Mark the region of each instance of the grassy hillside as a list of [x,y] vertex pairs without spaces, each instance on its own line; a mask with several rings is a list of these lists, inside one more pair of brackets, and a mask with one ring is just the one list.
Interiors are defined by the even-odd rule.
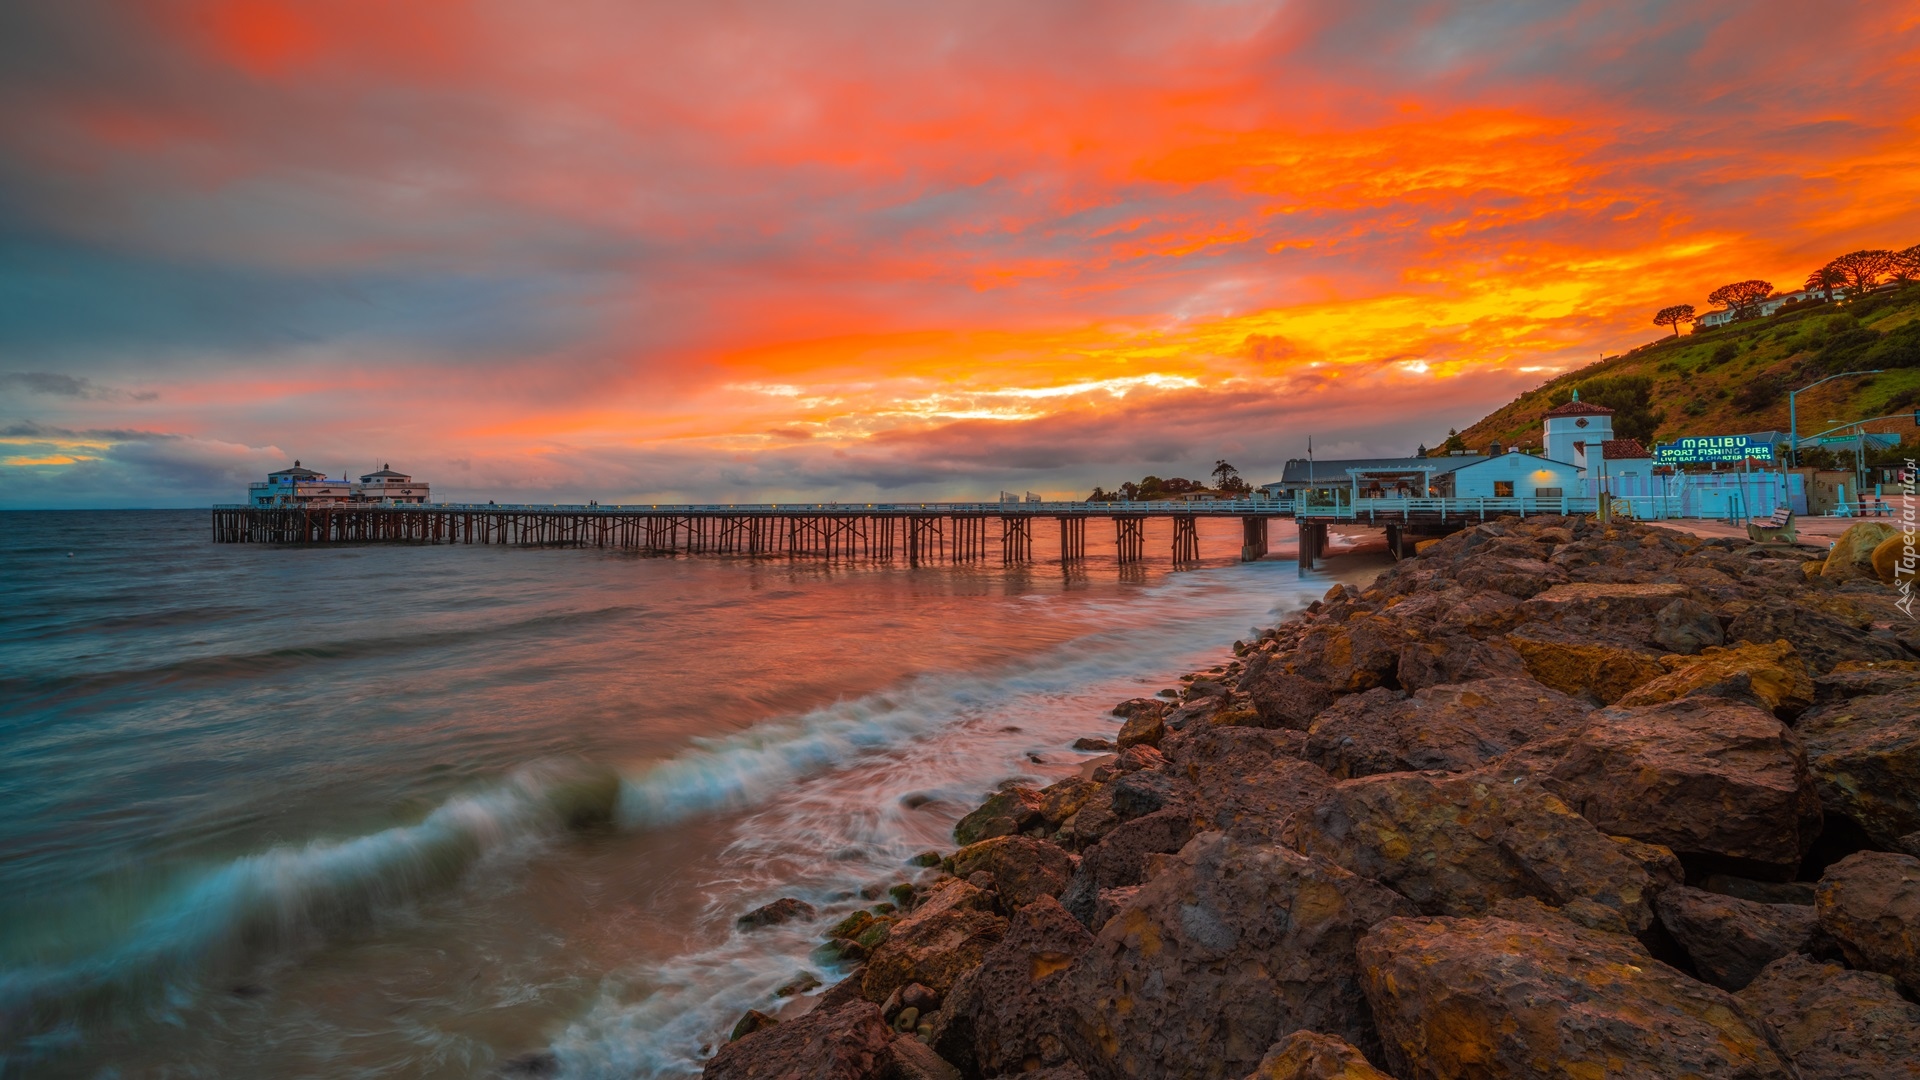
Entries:
[[[1492,441],[1537,447],[1541,443],[1543,414],[1584,384],[1583,400],[1612,384],[1616,390],[1637,377],[1648,380],[1648,421],[1654,441],[1666,442],[1683,435],[1734,434],[1788,428],[1788,392],[1836,372],[1881,368],[1884,374],[1836,379],[1798,397],[1799,430],[1803,437],[1826,429],[1830,420],[1848,421],[1920,408],[1920,287],[1910,286],[1900,291],[1873,295],[1848,305],[1815,305],[1704,332],[1666,338],[1560,376],[1527,393],[1460,433],[1469,448],[1482,451]],[[1920,439],[1910,416],[1866,425],[1871,431],[1899,433],[1907,444]]]

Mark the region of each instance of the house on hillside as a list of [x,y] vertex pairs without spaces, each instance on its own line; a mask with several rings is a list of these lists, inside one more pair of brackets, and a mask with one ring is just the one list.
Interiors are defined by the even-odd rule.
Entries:
[[[1788,293],[1777,294],[1761,302],[1756,313],[1758,318],[1773,315],[1786,305],[1819,297],[1820,293],[1811,293],[1804,289]],[[1695,332],[1722,326],[1734,321],[1735,309],[1729,308],[1721,311],[1710,312],[1699,317],[1695,322]],[[1844,298],[1845,289],[1834,288],[1833,292],[1835,299]]]

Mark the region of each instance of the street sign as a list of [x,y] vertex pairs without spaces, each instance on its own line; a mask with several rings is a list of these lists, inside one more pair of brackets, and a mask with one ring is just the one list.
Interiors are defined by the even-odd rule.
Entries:
[[1851,435],[1829,436],[1820,436],[1818,442],[1823,445],[1845,443],[1856,443],[1862,437],[1858,434],[1849,434]]
[[1775,460],[1772,442],[1743,435],[1684,437],[1671,444],[1658,444],[1654,449],[1655,463],[1669,465],[1737,461],[1749,458],[1760,461]]

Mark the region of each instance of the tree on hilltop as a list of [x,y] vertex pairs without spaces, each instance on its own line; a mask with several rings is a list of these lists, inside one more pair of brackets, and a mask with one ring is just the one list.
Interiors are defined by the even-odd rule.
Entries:
[[1763,280],[1751,279],[1724,285],[1708,295],[1709,302],[1721,305],[1733,313],[1734,319],[1744,319],[1756,314],[1760,305],[1773,291],[1772,283]]
[[1656,325],[1673,327],[1674,336],[1678,337],[1678,325],[1684,322],[1692,322],[1696,316],[1695,308],[1690,304],[1682,304],[1665,307],[1659,310],[1654,317],[1653,321]]
[[1831,271],[1848,290],[1851,297],[1861,296],[1875,287],[1894,270],[1897,256],[1892,252],[1884,249],[1864,249],[1843,255],[1831,261],[1824,269]]
[[1816,293],[1820,294],[1825,301],[1831,303],[1833,299],[1833,288],[1844,283],[1840,275],[1829,265],[1814,271],[1808,276],[1802,288],[1810,295]]
[[1894,265],[1890,273],[1895,281],[1905,284],[1920,278],[1920,244],[1918,244],[1894,253]]
[[1456,429],[1449,429],[1448,438],[1440,449],[1449,454],[1458,451],[1463,452],[1467,450],[1467,445]]

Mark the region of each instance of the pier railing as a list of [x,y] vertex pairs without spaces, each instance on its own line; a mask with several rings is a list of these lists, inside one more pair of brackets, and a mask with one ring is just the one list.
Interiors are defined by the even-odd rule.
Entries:
[[917,502],[854,503],[850,502],[810,502],[738,504],[557,504],[459,503],[389,504],[367,502],[318,500],[295,504],[220,504],[212,508],[219,511],[316,508],[427,511],[608,514],[635,513],[756,514],[877,513],[881,514],[956,513],[1004,515],[1143,514],[1150,516],[1237,516],[1249,514],[1284,515],[1294,512],[1293,499],[1242,499],[1186,502],[1169,501]]
[[1301,500],[1290,508],[1298,517],[1363,522],[1395,520],[1490,518],[1511,514],[1525,516],[1544,514],[1559,515],[1596,513],[1598,500],[1591,497],[1534,498],[1530,497],[1435,497],[1417,498],[1381,497],[1337,501]]

